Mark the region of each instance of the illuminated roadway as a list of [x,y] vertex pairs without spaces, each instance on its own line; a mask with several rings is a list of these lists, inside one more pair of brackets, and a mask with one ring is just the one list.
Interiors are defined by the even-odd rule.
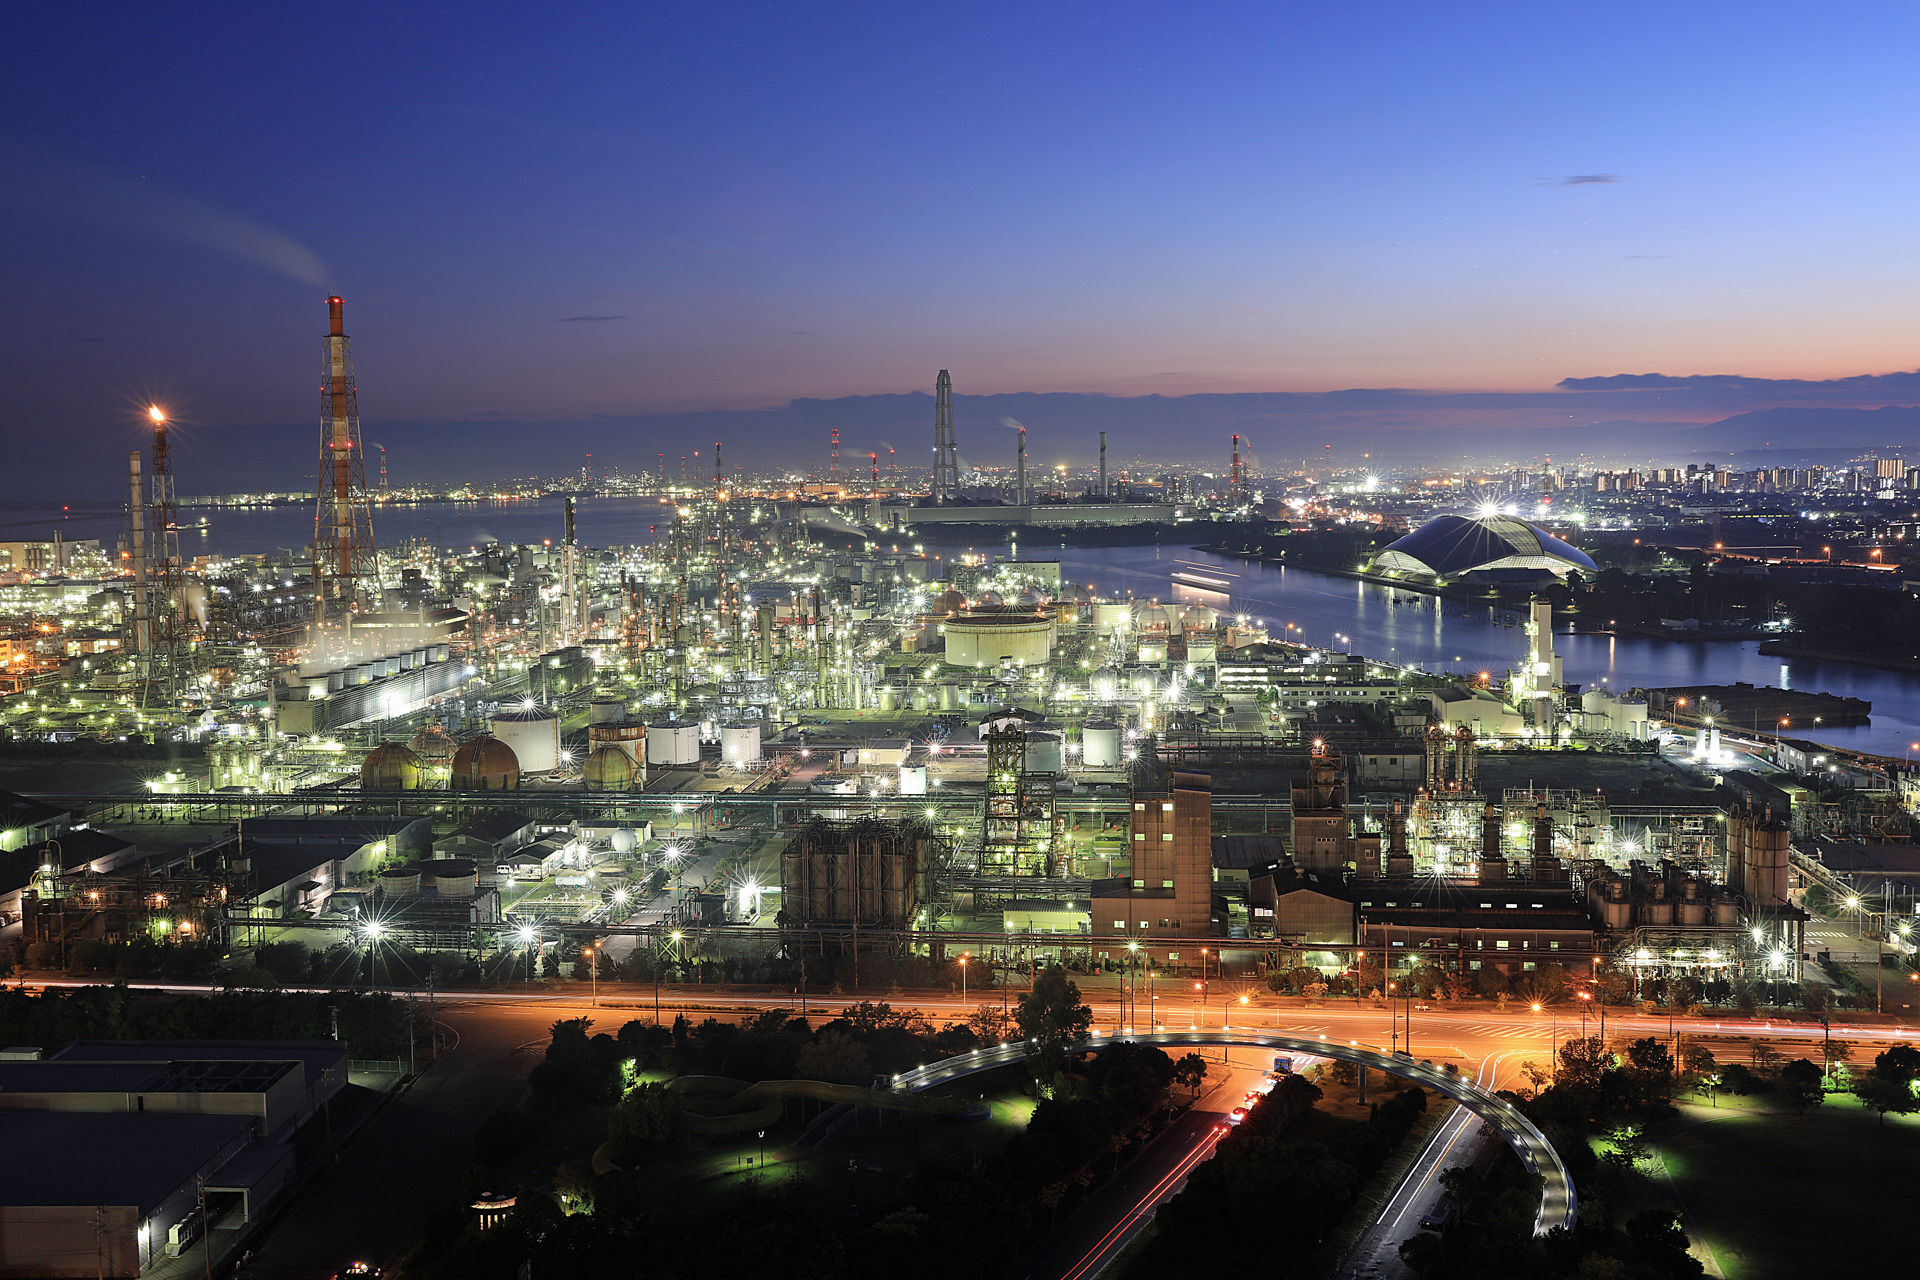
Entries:
[[[1221,1046],[1253,1048],[1324,1057],[1378,1069],[1428,1087],[1452,1099],[1484,1121],[1511,1146],[1529,1172],[1543,1179],[1542,1201],[1536,1216],[1535,1235],[1541,1235],[1558,1226],[1572,1230],[1577,1217],[1577,1203],[1571,1175],[1544,1135],[1514,1105],[1458,1074],[1401,1054],[1383,1054],[1351,1044],[1233,1029],[1141,1032],[1127,1031],[1077,1042],[1072,1052],[1096,1052],[1114,1043],[1129,1042],[1166,1047]],[[896,1088],[915,1092],[1025,1059],[1028,1043],[1016,1041],[942,1060],[893,1077]]]

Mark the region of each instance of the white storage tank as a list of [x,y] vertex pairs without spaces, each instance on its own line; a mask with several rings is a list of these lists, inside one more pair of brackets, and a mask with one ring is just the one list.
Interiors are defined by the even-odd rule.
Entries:
[[381,891],[387,896],[408,897],[418,897],[421,887],[421,869],[416,866],[400,866],[387,869],[378,874],[377,883]]
[[624,752],[635,766],[639,766],[644,758],[645,725],[630,721],[590,723],[587,729],[589,752],[603,746],[612,746]]
[[697,723],[666,719],[646,726],[646,763],[653,767],[683,767],[697,765],[699,761],[699,727]]
[[473,896],[478,890],[478,872],[476,862],[464,859],[438,859],[422,863],[419,869],[421,887],[432,887],[438,896],[464,898]]
[[1039,774],[1060,774],[1063,770],[1062,735],[1055,731],[1030,731],[1027,736],[1026,753],[1026,772]]
[[1121,759],[1121,729],[1115,722],[1101,720],[1095,721],[1090,720],[1084,724],[1082,734],[1082,762],[1085,767],[1106,769],[1119,767]]
[[900,795],[927,795],[928,785],[927,768],[923,765],[901,765],[899,772],[899,781],[898,790]]
[[724,724],[720,733],[722,762],[732,765],[757,763],[761,758],[760,726],[752,723]]
[[511,748],[519,762],[522,774],[538,774],[551,772],[559,766],[560,722],[558,715],[542,707],[502,712],[492,718],[489,730],[493,737]]
[[1100,634],[1108,634],[1116,630],[1126,630],[1131,626],[1131,606],[1126,602],[1102,602],[1095,607],[1096,629]]

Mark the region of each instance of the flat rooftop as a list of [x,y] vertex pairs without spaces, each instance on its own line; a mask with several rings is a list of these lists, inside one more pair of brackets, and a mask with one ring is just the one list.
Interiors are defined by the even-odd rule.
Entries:
[[143,1112],[106,1113],[0,1110],[0,1143],[19,1158],[31,1152],[30,1165],[8,1180],[0,1199],[6,1206],[70,1207],[135,1206],[144,1217],[205,1166],[212,1153],[248,1134],[254,1121],[245,1116]]

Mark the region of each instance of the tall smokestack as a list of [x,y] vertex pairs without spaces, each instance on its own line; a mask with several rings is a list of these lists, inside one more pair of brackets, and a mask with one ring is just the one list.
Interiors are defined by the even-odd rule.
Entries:
[[871,475],[871,480],[873,487],[877,490],[879,486],[879,480],[877,460],[877,451],[870,453]]
[[1240,437],[1235,433],[1232,437],[1232,458],[1230,476],[1230,501],[1237,504],[1241,500],[1242,478],[1240,455]]
[[954,501],[958,498],[957,455],[954,434],[952,402],[952,384],[949,370],[939,370],[936,383],[936,411],[932,500],[937,505]]
[[1026,506],[1026,460],[1027,456],[1026,441],[1026,430],[1023,426],[1018,429],[1018,443],[1016,505]]
[[146,505],[143,490],[140,451],[136,449],[129,452],[129,546],[134,584],[134,612],[133,649],[145,655],[151,644],[151,617],[149,600],[146,525]]
[[342,297],[328,297],[329,329],[324,348],[323,418],[324,427],[317,492],[313,570],[316,602],[315,625],[325,626],[330,615],[350,613],[359,601],[377,602],[378,587],[377,562],[360,436],[356,390],[349,339],[344,333]]
[[1099,434],[1099,477],[1098,494],[1103,499],[1108,498],[1107,467],[1107,432],[1102,430]]
[[830,455],[829,482],[837,481],[837,474],[840,457],[840,433],[838,428],[831,428],[830,433]]
[[714,482],[716,493],[724,488],[724,472],[722,460],[722,443],[716,441],[714,451]]

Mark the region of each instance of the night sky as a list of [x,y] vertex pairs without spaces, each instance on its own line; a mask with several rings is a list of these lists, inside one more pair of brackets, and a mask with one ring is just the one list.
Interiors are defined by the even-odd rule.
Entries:
[[[608,450],[647,456],[683,441],[685,418],[650,424],[643,416],[923,390],[947,366],[964,392],[1191,393],[1375,388],[1547,392],[1563,378],[1649,372],[1816,379],[1914,369],[1917,27],[1913,5],[1532,3],[1094,4],[36,5],[13,11],[0,49],[6,326],[0,420],[21,446],[0,490],[97,489],[148,397],[172,404],[208,466],[239,467],[262,426],[306,432],[314,421],[325,293],[346,295],[369,437],[414,452],[413,473],[465,423],[611,423]],[[263,452],[261,487],[302,482]]]

